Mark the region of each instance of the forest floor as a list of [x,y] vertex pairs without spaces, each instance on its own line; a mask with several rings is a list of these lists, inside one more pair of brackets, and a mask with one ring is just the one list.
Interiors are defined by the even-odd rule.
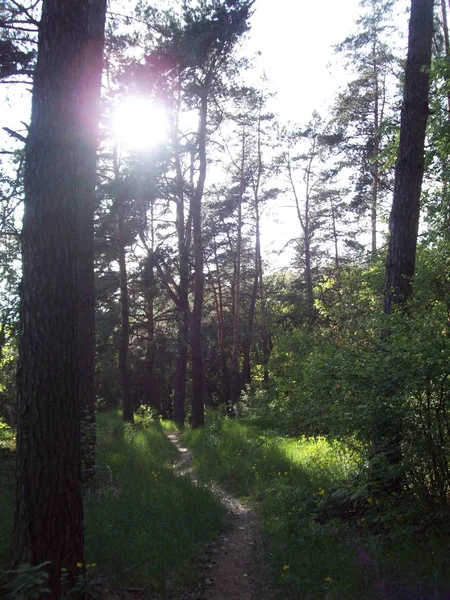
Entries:
[[[197,584],[183,589],[176,597],[180,600],[270,600],[274,597],[267,584],[264,574],[262,542],[258,529],[257,517],[250,505],[239,500],[215,484],[211,484],[211,489],[230,513],[230,520],[228,526],[208,548],[201,558],[199,567],[200,575]],[[180,443],[180,434],[176,432],[167,435],[171,442],[177,447],[179,454],[174,463],[174,471],[181,476],[189,476],[193,484],[197,483],[196,475],[192,465],[192,452]]]

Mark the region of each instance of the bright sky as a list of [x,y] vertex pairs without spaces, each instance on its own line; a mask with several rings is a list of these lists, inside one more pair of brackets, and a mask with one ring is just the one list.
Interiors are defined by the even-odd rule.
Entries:
[[[342,41],[355,30],[355,22],[361,11],[358,0],[256,0],[249,38],[245,45],[246,53],[252,55],[260,50],[261,54],[257,61],[258,73],[264,72],[268,79],[268,88],[278,93],[270,108],[284,121],[289,120],[306,124],[315,109],[324,114],[331,104],[337,89],[345,83],[346,75],[333,54],[332,46]],[[265,244],[279,250],[295,232],[296,214],[279,206],[269,225],[272,235],[265,234]],[[0,126],[22,129],[21,120],[28,121],[29,94],[23,99],[16,99],[15,95],[10,107],[3,106]],[[396,20],[400,29],[406,33],[407,23],[405,7],[409,5],[409,0],[398,0],[398,11],[402,16]],[[277,234],[272,226],[275,219],[280,221],[283,235]],[[111,5],[111,10],[119,10],[121,0],[116,0]],[[0,137],[7,136],[0,128]],[[285,226],[290,224],[291,235]],[[132,3],[126,2],[127,8]]]
[[[245,47],[252,53],[261,51],[258,67],[269,79],[268,88],[278,93],[271,108],[284,121],[291,121],[306,125],[315,109],[324,116],[332,104],[337,90],[349,80],[349,75],[339,63],[338,58],[333,53],[333,46],[341,42],[349,35],[355,32],[355,23],[362,11],[358,0],[256,0],[251,30]],[[262,224],[262,241],[266,251],[279,252],[291,238],[298,236],[300,228],[292,199],[280,198],[272,208],[268,210]],[[407,29],[409,0],[397,0],[394,17],[397,27],[407,36]],[[270,263],[276,268],[288,266],[292,256],[292,249],[286,249],[280,257],[271,256]],[[405,44],[399,40],[399,45]]]
[[307,121],[314,109],[320,109],[323,102],[330,97],[330,88],[337,88],[338,82],[327,67],[332,59],[332,45],[340,42],[352,31],[354,22],[358,14],[358,0],[322,0],[318,1],[304,0],[256,0],[248,46],[254,51],[261,51],[260,63],[278,95],[276,102],[277,110],[285,120]]

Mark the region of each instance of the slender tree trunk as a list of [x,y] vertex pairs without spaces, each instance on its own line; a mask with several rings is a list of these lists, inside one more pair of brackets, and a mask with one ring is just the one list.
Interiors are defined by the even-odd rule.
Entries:
[[312,269],[311,251],[310,210],[310,204],[311,200],[310,195],[310,170],[308,166],[306,177],[306,197],[305,202],[304,225],[303,231],[304,233],[304,247],[305,269],[306,301],[308,312],[308,318],[309,326],[312,327],[314,316],[314,299],[313,292]]
[[[251,384],[251,361],[250,356],[253,339],[253,330],[256,305],[260,276],[262,279],[261,259],[260,220],[260,210],[259,193],[263,166],[262,159],[261,126],[261,106],[260,104],[258,118],[257,141],[257,164],[256,175],[253,186],[255,224],[255,273],[250,302],[248,316],[246,337],[244,345],[243,370],[243,379],[246,384]],[[261,290],[262,288],[262,280],[261,281]]]
[[[132,423],[134,420],[134,410],[131,389],[131,385],[128,362],[130,327],[129,299],[127,275],[125,241],[124,236],[124,202],[122,196],[122,190],[118,189],[116,192],[117,230],[117,244],[119,268],[119,276],[121,323],[118,338],[118,355],[120,384],[122,397],[123,415],[123,421]],[[117,149],[116,147],[114,159],[114,169],[116,186],[120,188],[120,177],[117,156]]]
[[272,338],[269,324],[269,320],[264,287],[262,263],[261,254],[259,260],[260,286],[260,297],[262,321],[262,340],[263,362],[263,375],[265,388],[269,383],[269,363],[270,357],[273,347]]
[[188,289],[188,279],[182,283],[180,277],[180,287],[179,300],[177,310],[179,320],[175,379],[173,407],[173,419],[179,428],[184,428],[185,418],[185,402],[189,338],[189,312]]
[[201,231],[202,227],[201,206],[206,176],[206,169],[207,165],[206,156],[207,103],[207,87],[205,83],[205,89],[202,94],[200,106],[200,117],[198,135],[199,172],[196,189],[191,201],[191,208],[193,231],[194,263],[194,302],[192,316],[192,331],[191,335],[192,353],[192,427],[201,427],[204,423],[204,393],[205,389],[204,370],[202,351],[202,317],[204,286],[203,259],[203,247]]
[[304,213],[302,214],[300,203],[292,173],[292,168],[289,157],[287,166],[289,179],[294,197],[295,201],[297,214],[303,235],[304,249],[304,257],[305,263],[304,272],[306,291],[306,302],[308,313],[308,319],[309,327],[312,327],[314,316],[314,304],[312,274],[311,253],[310,208],[311,182],[311,171],[312,165],[315,155],[315,149],[316,141],[314,140],[309,159],[308,164],[305,170],[305,202]]
[[[375,83],[375,95],[374,118],[374,130],[372,166],[372,189],[371,212],[371,231],[372,237],[371,252],[372,260],[375,260],[377,253],[377,225],[378,207],[379,185],[379,158],[380,140],[379,95],[378,66],[375,59],[373,64]],[[374,42],[373,53],[375,57],[376,49],[376,42]]]
[[79,332],[80,358],[79,397],[81,409],[81,448],[83,480],[85,484],[92,480],[95,474],[96,431],[95,406],[96,393],[95,380],[95,297],[94,274],[94,227],[97,139],[100,104],[101,81],[103,66],[104,35],[106,12],[106,0],[89,0],[89,36],[84,83],[84,94],[86,126],[89,133],[84,154],[84,172],[80,184],[80,213],[78,229],[79,234],[78,267],[79,289]]
[[223,395],[222,400],[226,403],[228,398],[230,397],[230,381],[228,365],[228,360],[225,341],[225,323],[223,297],[223,288],[220,274],[220,270],[217,250],[217,246],[214,227],[213,230],[213,237],[214,259],[217,276],[217,289],[212,281],[212,288],[215,302],[215,306],[217,318],[218,340],[220,355],[220,359],[222,378]]
[[50,599],[60,596],[60,577],[62,569],[67,569],[69,579],[74,580],[78,563],[83,563],[83,519],[81,481],[78,312],[79,308],[78,263],[79,244],[77,226],[80,221],[80,193],[87,139],[93,135],[87,130],[93,123],[86,121],[85,74],[85,53],[88,46],[89,0],[44,0],[39,31],[38,56],[34,79],[31,122],[25,152],[25,206],[22,239],[23,277],[21,288],[21,325],[18,376],[17,484],[12,549],[12,566],[24,563],[38,564],[49,561]]
[[[149,248],[146,263],[144,269],[144,282],[146,302],[146,326],[147,334],[145,359],[146,383],[144,393],[144,400],[146,405],[152,407],[159,412],[161,411],[161,404],[158,389],[155,379],[155,351],[154,347],[155,343],[154,337],[155,331],[154,306],[155,291],[154,256],[153,246]],[[151,227],[153,228],[153,218]]]
[[235,406],[239,399],[241,389],[239,363],[240,335],[241,271],[242,237],[242,206],[244,190],[245,147],[245,130],[242,133],[242,140],[240,174],[240,179],[238,203],[237,232],[237,239],[235,259],[234,288],[233,315],[233,330],[232,363],[230,395],[227,407],[227,414],[231,417],[235,417]]

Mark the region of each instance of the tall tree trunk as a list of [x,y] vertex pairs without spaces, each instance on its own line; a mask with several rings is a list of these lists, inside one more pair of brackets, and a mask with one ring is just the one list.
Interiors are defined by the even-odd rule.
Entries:
[[[257,259],[259,279],[259,290],[261,311],[262,327],[262,340],[263,362],[263,372],[264,384],[267,388],[269,381],[269,372],[268,368],[270,357],[272,350],[272,339],[269,324],[269,320],[266,301],[266,296],[264,287],[263,268],[262,264],[261,247],[260,242],[257,246]],[[257,235],[259,239],[259,218],[258,220]]]
[[433,0],[412,0],[409,30],[409,42],[404,85],[404,96],[401,114],[400,140],[395,172],[394,192],[389,229],[390,233],[386,272],[384,307],[386,313],[390,312],[393,304],[402,304],[410,298],[412,293],[412,280],[415,270],[416,249],[420,211],[420,197],[424,166],[424,145],[427,120],[429,112],[428,101],[430,83],[429,68],[430,70],[433,26]]
[[198,138],[199,172],[196,189],[191,201],[191,208],[193,232],[194,262],[194,302],[192,316],[192,330],[191,334],[192,354],[192,427],[201,427],[204,423],[204,394],[205,390],[204,369],[202,351],[202,317],[204,286],[203,259],[203,247],[201,231],[202,226],[201,207],[205,181],[207,164],[206,157],[207,102],[207,84],[201,96],[200,107]]
[[180,301],[178,309],[178,329],[177,350],[174,389],[173,410],[173,420],[181,430],[184,428],[185,418],[185,405],[187,370],[189,339],[189,305],[187,296],[183,292],[183,297]]
[[[256,304],[258,293],[258,284],[261,276],[262,279],[261,249],[260,230],[260,208],[259,193],[263,166],[262,159],[261,124],[261,105],[260,103],[258,117],[257,142],[257,163],[256,176],[253,182],[254,210],[255,218],[255,272],[251,295],[248,315],[247,328],[244,344],[243,371],[243,379],[246,384],[251,384],[251,363],[250,356],[253,339],[253,332]],[[261,281],[261,291],[262,289],[262,280]]]
[[316,140],[314,140],[311,156],[306,172],[306,186],[305,207],[303,224],[304,242],[305,272],[306,301],[308,312],[308,319],[309,327],[312,328],[314,317],[314,300],[313,291],[312,270],[311,247],[311,223],[310,214],[311,192],[311,172],[312,162],[315,155],[315,150]]
[[[374,121],[373,155],[372,157],[373,163],[371,167],[372,173],[372,188],[371,211],[371,252],[372,260],[375,260],[377,253],[377,226],[379,185],[379,161],[380,139],[380,124],[379,93],[378,66],[375,57],[373,66],[375,82],[375,90]],[[373,51],[374,58],[376,55],[376,40],[374,40]]]
[[120,178],[116,148],[114,152],[114,168],[116,187],[116,201],[117,223],[117,245],[119,268],[119,278],[120,300],[121,321],[118,338],[118,355],[120,384],[122,397],[123,415],[123,421],[132,423],[134,420],[134,410],[131,389],[131,385],[128,362],[130,327],[129,298],[126,261],[125,239],[124,234],[124,201],[120,184]]
[[79,244],[77,226],[80,221],[80,188],[91,196],[94,191],[81,186],[85,168],[86,139],[92,139],[93,122],[86,118],[85,59],[88,46],[89,0],[44,0],[39,31],[38,56],[34,79],[31,122],[25,152],[25,206],[22,239],[23,275],[21,290],[21,322],[18,379],[17,484],[11,559],[13,566],[28,562],[35,565],[48,561],[50,599],[60,596],[60,577],[62,569],[67,569],[70,580],[76,579],[77,563],[83,563],[83,519],[81,481],[78,312],[79,308],[78,263]]
[[230,396],[227,405],[227,414],[231,417],[235,417],[235,406],[239,399],[241,388],[241,382],[239,366],[240,334],[241,274],[242,234],[242,206],[244,190],[245,147],[245,129],[242,133],[241,161],[239,177],[240,177],[238,202],[237,233],[237,239],[235,259],[234,286],[233,287],[234,292],[233,309],[233,333],[232,356],[232,364],[230,392]]
[[[401,117],[400,140],[396,165],[393,202],[390,218],[390,234],[388,255],[387,259],[384,304],[384,313],[390,313],[394,305],[401,306],[412,297],[412,280],[415,270],[415,263],[420,207],[420,197],[424,166],[424,148],[426,125],[428,116],[429,74],[431,59],[433,24],[433,0],[412,0],[409,33],[408,52],[405,75],[404,96]],[[375,456],[384,457],[390,466],[400,465],[402,461],[401,445],[403,425],[402,420],[397,411],[392,411],[386,406],[381,407],[376,415],[372,431],[372,451]],[[392,490],[399,490],[401,485],[400,475],[393,469],[389,481],[381,474],[385,487]],[[397,394],[393,383],[390,389],[385,392],[388,397]]]
[[86,145],[84,156],[84,172],[80,184],[80,212],[78,230],[79,234],[78,265],[79,291],[79,343],[80,347],[79,364],[80,373],[78,390],[81,409],[81,449],[83,480],[85,484],[92,480],[95,474],[96,429],[95,408],[96,391],[95,384],[95,297],[94,274],[94,227],[97,139],[100,104],[101,81],[103,66],[103,56],[106,9],[106,0],[89,0],[89,38],[84,80],[84,94],[86,126],[89,136],[85,141]]
[[[161,411],[161,404],[158,389],[155,379],[155,342],[154,338],[155,328],[154,309],[155,287],[154,260],[153,245],[149,248],[146,263],[144,269],[144,281],[146,304],[146,327],[147,333],[145,359],[145,380],[144,401],[146,405],[152,407],[159,412]],[[151,227],[153,228],[153,218]]]
[[230,395],[230,381],[228,365],[228,360],[225,341],[225,323],[223,297],[223,288],[221,279],[214,226],[213,227],[213,238],[214,258],[217,277],[217,289],[212,281],[212,288],[214,297],[217,320],[218,336],[218,341],[220,353],[220,359],[222,378],[223,397],[222,400],[226,403]]
[[[450,43],[448,25],[447,12],[447,8],[445,4],[445,0],[441,0],[442,29],[443,29],[444,40],[445,52],[447,60],[450,64]],[[450,120],[450,88],[447,92],[447,102],[448,108],[449,118]],[[448,84],[448,75],[447,77],[447,86]]]
[[[184,188],[185,184],[182,169],[178,136],[178,119],[181,98],[177,98],[176,120],[173,134],[175,149],[175,158],[177,189],[176,221],[178,244],[179,276],[177,306],[178,329],[177,352],[175,372],[173,408],[173,419],[179,428],[184,429],[186,410],[186,390],[189,336],[189,318],[190,314],[189,299],[189,278],[190,274],[189,253],[191,242],[191,224],[192,214],[190,213],[186,224],[185,213],[185,193]],[[193,176],[191,167],[190,171],[191,181]]]

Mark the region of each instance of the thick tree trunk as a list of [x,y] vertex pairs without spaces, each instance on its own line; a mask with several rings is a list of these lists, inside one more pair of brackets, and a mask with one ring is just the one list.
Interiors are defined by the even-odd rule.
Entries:
[[206,169],[207,165],[206,156],[207,103],[207,85],[202,95],[200,106],[200,116],[198,136],[199,171],[197,186],[191,202],[191,208],[193,231],[194,261],[194,286],[195,286],[191,336],[192,352],[192,427],[201,427],[204,423],[204,393],[205,389],[204,370],[202,351],[202,317],[204,286],[203,259],[203,247],[201,231],[202,226],[201,211],[201,206],[206,176]]
[[17,484],[12,550],[12,566],[27,562],[37,565],[49,560],[51,598],[59,597],[61,570],[67,569],[71,580],[75,577],[78,563],[83,563],[83,519],[81,485],[78,312],[79,305],[77,225],[80,221],[80,193],[87,139],[93,134],[87,130],[92,124],[85,116],[84,59],[88,41],[89,0],[44,0],[39,32],[38,57],[34,80],[31,123],[26,146],[25,171],[25,205],[22,240],[23,274],[21,289],[21,323],[18,377]]
[[390,233],[386,272],[384,311],[389,314],[393,304],[402,304],[410,298],[412,293],[412,279],[415,269],[416,250],[420,209],[420,197],[424,166],[424,145],[427,120],[429,112],[428,101],[430,83],[429,68],[430,70],[433,26],[433,0],[412,0],[409,30],[409,42],[404,85],[404,97],[401,115],[400,140],[395,172],[394,195],[389,227]]
[[[384,313],[390,313],[394,305],[401,306],[412,297],[412,280],[415,270],[416,249],[420,211],[420,197],[424,166],[424,147],[426,126],[428,115],[429,75],[431,56],[433,25],[433,0],[412,0],[409,30],[409,39],[404,88],[404,97],[401,115],[400,140],[395,172],[394,194],[390,222],[390,235],[386,271],[384,306]],[[391,467],[400,465],[403,457],[401,448],[403,424],[400,416],[386,405],[381,407],[375,416],[372,432],[372,452],[377,457],[383,457]],[[373,473],[373,481],[380,475],[386,489],[397,490],[401,488],[400,474],[396,470],[392,470],[388,482],[383,474]],[[394,384],[384,393],[388,397],[395,395],[397,391]]]
[[86,128],[89,134],[84,154],[84,173],[80,182],[80,202],[78,266],[79,288],[79,333],[80,357],[79,398],[81,409],[81,448],[83,480],[86,485],[95,475],[96,432],[95,409],[96,390],[95,385],[95,300],[94,277],[94,228],[97,134],[100,105],[101,80],[103,65],[104,34],[106,13],[106,0],[89,0],[89,40],[86,56],[86,65],[84,83],[84,93]]

